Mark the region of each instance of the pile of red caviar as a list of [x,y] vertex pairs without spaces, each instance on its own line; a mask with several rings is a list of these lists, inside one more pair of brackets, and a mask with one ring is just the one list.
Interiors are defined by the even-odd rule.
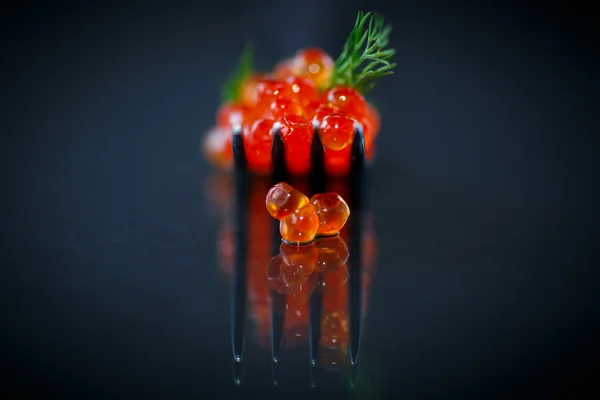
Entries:
[[328,84],[334,65],[333,59],[322,50],[315,47],[299,50],[293,57],[279,62],[270,73],[252,73],[242,80],[236,100],[223,103],[218,109],[215,124],[205,133],[202,143],[202,151],[208,162],[216,168],[227,170],[233,167],[231,137],[233,126],[241,126],[248,169],[259,176],[269,174],[272,169],[271,150],[274,124],[278,123],[285,150],[287,170],[293,175],[305,175],[311,170],[310,149],[316,125],[324,149],[326,173],[331,176],[344,176],[349,172],[350,156],[355,124],[361,124],[364,132],[367,162],[371,162],[374,156],[375,142],[380,126],[379,111],[357,90],[346,86],[332,86]]

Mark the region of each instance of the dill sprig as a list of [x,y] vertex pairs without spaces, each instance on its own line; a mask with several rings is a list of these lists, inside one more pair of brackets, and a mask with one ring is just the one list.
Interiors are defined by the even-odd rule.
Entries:
[[229,77],[223,86],[221,92],[221,102],[235,102],[239,100],[241,86],[244,80],[253,72],[254,66],[254,62],[253,47],[251,43],[247,43],[239,59],[237,67]]
[[391,25],[385,25],[382,17],[370,12],[366,13],[359,11],[355,24],[343,48],[342,52],[335,62],[330,82],[330,87],[337,86],[351,86],[364,94],[374,87],[376,79],[392,74],[396,64],[389,61],[395,53],[395,49],[386,47],[389,41],[389,36],[392,29]]

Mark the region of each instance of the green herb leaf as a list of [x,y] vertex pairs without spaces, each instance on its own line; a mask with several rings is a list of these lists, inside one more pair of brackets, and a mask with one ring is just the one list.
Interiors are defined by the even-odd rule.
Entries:
[[237,67],[224,84],[221,91],[221,102],[235,102],[239,100],[241,86],[243,82],[254,70],[253,51],[253,47],[251,43],[248,43],[245,47],[239,59]]
[[394,48],[387,48],[392,27],[384,24],[383,18],[375,14],[359,11],[355,24],[346,42],[340,55],[335,62],[329,87],[338,86],[351,86],[364,94],[375,86],[375,81],[384,76],[393,74],[396,64],[390,61],[395,52]]

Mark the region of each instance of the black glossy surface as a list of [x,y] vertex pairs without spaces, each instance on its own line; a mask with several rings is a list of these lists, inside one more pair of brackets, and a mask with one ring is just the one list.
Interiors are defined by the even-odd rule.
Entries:
[[[315,390],[310,387],[309,345],[282,350],[278,387],[272,384],[271,348],[260,346],[251,334],[245,339],[244,382],[236,388],[233,381],[229,282],[219,268],[216,233],[225,221],[209,197],[215,191],[210,171],[199,155],[198,142],[218,107],[217,84],[249,35],[265,68],[303,46],[315,43],[333,53],[340,47],[357,10],[335,0],[319,7],[310,1],[291,5],[215,4],[209,9],[151,5],[110,9],[105,6],[23,5],[2,15],[2,178],[0,270],[0,358],[3,371],[0,394],[22,393],[23,397],[133,398],[141,396],[162,398],[201,397],[209,390],[248,399],[258,393],[306,398],[350,392],[347,376],[319,373]],[[398,49],[399,72],[372,92],[384,119],[369,195],[378,245],[378,260],[365,320],[357,388],[376,388],[382,398],[502,396],[574,391],[571,383],[586,384],[598,359],[598,260],[600,229],[598,185],[598,65],[592,38],[595,22],[576,8],[482,3],[474,8],[370,3],[396,27],[391,39]],[[279,25],[270,22],[292,14],[298,16]]]

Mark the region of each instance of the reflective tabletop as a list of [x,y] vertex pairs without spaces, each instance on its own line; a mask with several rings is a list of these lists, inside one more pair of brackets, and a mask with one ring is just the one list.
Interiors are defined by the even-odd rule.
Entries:
[[218,106],[218,84],[249,38],[266,67],[306,45],[318,45],[332,52],[341,46],[360,3],[307,1],[299,3],[220,2],[205,8],[199,4],[124,6],[21,3],[2,15],[2,167],[0,274],[0,398],[300,398],[571,398],[581,387],[594,385],[598,363],[600,218],[598,184],[598,117],[595,107],[598,64],[588,30],[595,24],[575,9],[493,2],[453,9],[444,4],[369,3],[395,27],[390,40],[397,45],[398,72],[369,94],[381,111],[382,123],[374,162],[359,179],[284,178],[307,194],[332,190],[347,199],[352,213],[341,233],[300,247],[282,243],[277,223],[265,210],[265,194],[279,177],[253,177],[213,170],[203,161],[198,145]]

